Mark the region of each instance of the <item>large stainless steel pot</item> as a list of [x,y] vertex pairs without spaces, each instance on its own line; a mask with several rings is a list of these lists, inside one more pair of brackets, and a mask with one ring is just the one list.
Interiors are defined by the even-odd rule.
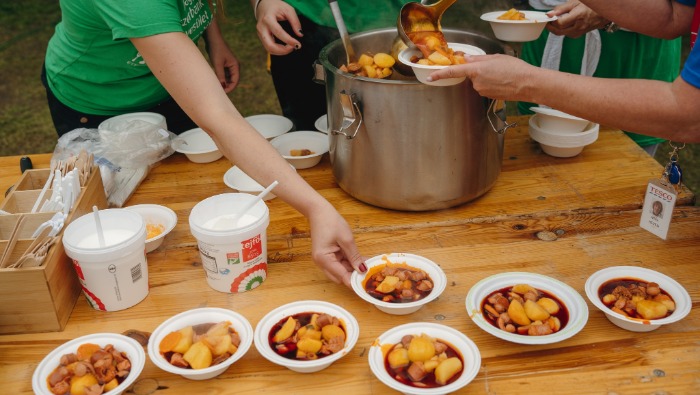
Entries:
[[[485,193],[491,188],[500,172],[503,147],[503,132],[506,128],[504,107],[494,112],[491,100],[482,97],[474,90],[469,80],[453,86],[437,87],[421,84],[413,77],[384,80],[359,77],[341,72],[338,68],[346,59],[342,42],[337,40],[322,49],[316,66],[316,79],[325,82],[330,139],[330,157],[334,175],[341,188],[354,197],[366,203],[386,208],[411,211],[421,211],[447,208],[467,202]],[[364,32],[352,35],[351,39],[356,52],[389,53],[396,36],[396,28]],[[500,43],[474,32],[444,29],[448,42],[462,42],[478,46],[488,53],[503,53],[507,49]]]

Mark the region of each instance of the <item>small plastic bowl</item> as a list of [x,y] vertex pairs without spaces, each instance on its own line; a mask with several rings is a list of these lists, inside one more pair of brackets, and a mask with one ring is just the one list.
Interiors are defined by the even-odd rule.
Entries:
[[[236,166],[233,166],[225,173],[223,178],[225,185],[241,193],[248,193],[253,195],[257,195],[264,190],[264,187],[262,186]],[[271,191],[262,199],[265,201],[270,200],[276,197]],[[293,169],[294,167],[289,164]]]
[[[304,169],[312,167],[318,164],[323,156],[329,149],[329,136],[323,133],[315,131],[295,131],[297,132],[287,133],[274,138],[270,142],[285,159],[297,169]],[[291,150],[309,149],[314,154],[299,156],[291,156]]]
[[315,128],[320,132],[327,134],[329,133],[328,118],[327,114],[324,114],[324,115],[318,118],[315,122]]
[[[549,344],[558,342],[568,339],[581,331],[587,322],[589,314],[587,304],[581,295],[568,285],[556,279],[539,274],[524,272],[509,272],[490,276],[480,281],[469,290],[465,301],[467,313],[476,325],[485,331],[501,339],[515,343],[524,344]],[[568,322],[557,332],[548,335],[538,336],[521,335],[507,332],[496,327],[485,318],[482,309],[483,301],[493,292],[516,285],[517,284],[527,284],[537,289],[548,292],[564,304],[569,314]]]
[[[450,78],[442,79],[435,81],[427,81],[427,77],[436,70],[439,70],[450,66],[430,65],[423,65],[411,62],[410,59],[414,56],[422,57],[423,56],[420,50],[415,47],[402,49],[398,56],[399,62],[411,67],[416,77],[421,83],[434,86],[448,86],[458,84],[464,81],[467,77]],[[456,51],[461,51],[468,55],[485,55],[486,53],[480,48],[471,45],[458,43],[448,43],[448,47]]]
[[182,133],[174,140],[180,143],[176,146],[175,151],[186,155],[189,160],[195,163],[208,163],[220,159],[224,154],[219,150],[214,141],[205,131],[200,128],[195,128]]
[[131,364],[131,371],[124,381],[114,389],[104,394],[115,395],[122,394],[135,382],[143,370],[146,360],[146,356],[142,346],[135,340],[131,338],[120,334],[112,333],[98,333],[80,337],[65,343],[56,348],[47,355],[39,364],[36,368],[32,377],[32,388],[35,394],[40,395],[53,395],[48,387],[47,380],[49,376],[59,365],[61,357],[66,354],[77,352],[79,346],[83,344],[90,343],[104,347],[110,344],[118,351],[125,353]]
[[98,125],[98,130],[119,130],[125,124],[131,121],[138,120],[148,122],[157,125],[161,128],[167,130],[166,118],[161,114],[149,112],[138,112],[134,113],[128,113],[109,118]]
[[[179,375],[185,378],[193,380],[205,380],[218,376],[228,369],[232,364],[244,356],[252,344],[253,338],[253,328],[247,319],[240,314],[230,310],[221,308],[197,308],[180,313],[168,319],[158,326],[149,338],[148,347],[148,357],[158,367],[167,372]],[[169,363],[159,352],[159,345],[165,336],[172,332],[177,331],[188,326],[207,323],[217,323],[224,321],[230,321],[234,330],[239,334],[241,341],[236,352],[222,363],[202,369],[188,369],[177,367]]]
[[[631,266],[615,266],[599,270],[590,276],[585,284],[585,291],[588,298],[597,308],[604,312],[609,321],[621,328],[635,332],[645,332],[652,331],[663,325],[677,322],[685,318],[690,311],[692,303],[690,296],[683,286],[673,279],[659,272],[646,268]],[[647,282],[656,282],[661,289],[669,294],[676,304],[676,310],[666,318],[655,320],[644,320],[631,318],[613,311],[603,303],[598,294],[600,287],[607,281],[622,278],[630,278],[637,279]]]
[[539,119],[540,115],[536,114],[529,119],[529,133],[531,138],[539,143],[543,151],[547,154],[551,156],[564,158],[576,156],[582,152],[585,146],[589,145],[596,141],[599,135],[599,125],[595,123],[589,123],[585,130],[581,132],[573,134],[545,130],[540,127]]
[[139,213],[143,218],[147,226],[150,225],[163,227],[162,232],[153,237],[146,239],[146,253],[150,252],[156,249],[162,244],[165,237],[175,226],[177,223],[177,216],[174,211],[167,207],[155,204],[142,204],[126,207],[126,209]]
[[269,140],[294,130],[294,125],[291,120],[283,116],[272,114],[261,114],[257,115],[249,116],[245,118],[262,136]]
[[544,130],[564,134],[575,134],[584,131],[589,124],[589,121],[563,112],[558,110],[545,107],[529,107],[533,112],[537,113],[538,117],[539,127]]
[[[475,343],[465,335],[451,327],[434,323],[420,322],[422,323],[411,323],[398,326],[386,331],[373,342],[368,353],[368,357],[371,370],[380,381],[389,387],[404,394],[419,395],[436,395],[456,392],[471,382],[476,376],[480,370],[481,364],[481,358],[479,350]],[[425,334],[433,338],[443,340],[458,351],[461,355],[463,363],[463,369],[460,376],[453,382],[441,387],[429,388],[420,388],[407,385],[398,381],[388,373],[385,364],[386,357],[385,353],[394,345],[401,342],[402,337],[409,335],[419,336]]]
[[506,12],[505,10],[491,12],[481,15],[482,20],[489,22],[496,38],[503,41],[514,42],[526,42],[536,40],[540,35],[544,29],[546,24],[557,19],[557,17],[548,17],[545,12],[533,11],[525,10],[520,12],[524,13],[526,20],[502,20],[497,18]]
[[[447,283],[446,275],[436,263],[424,257],[412,254],[402,253],[390,253],[376,256],[364,261],[368,271],[364,274],[353,271],[351,278],[351,285],[356,294],[366,301],[372,304],[379,310],[392,315],[403,315],[410,314],[418,310],[425,305],[438,298],[445,288]],[[396,264],[400,263],[404,263],[408,266],[425,271],[433,282],[433,290],[425,297],[416,301],[404,303],[394,303],[386,302],[376,299],[366,292],[365,285],[365,281],[367,274],[373,272],[372,268],[379,266],[384,266],[386,263],[383,257],[385,257],[391,262]]]
[[[359,337],[359,324],[353,315],[346,310],[334,304],[322,301],[307,300],[294,302],[278,307],[267,314],[260,320],[255,329],[254,342],[256,348],[262,356],[271,362],[299,373],[310,373],[319,371],[324,369],[350,352],[355,345]],[[276,324],[287,317],[306,312],[326,313],[338,318],[346,333],[345,347],[338,352],[315,360],[291,360],[279,355],[270,347],[269,336],[272,329]]]

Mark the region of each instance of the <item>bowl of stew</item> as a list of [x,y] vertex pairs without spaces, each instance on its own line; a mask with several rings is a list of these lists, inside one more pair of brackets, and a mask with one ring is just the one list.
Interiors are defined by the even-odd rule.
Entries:
[[481,280],[470,289],[465,300],[467,312],[474,323],[486,332],[504,340],[521,344],[549,344],[565,340],[577,334],[587,323],[589,312],[584,298],[570,286],[554,278],[535,273],[523,272],[508,272],[494,275]]
[[[85,388],[104,381],[103,393],[113,395],[120,394],[126,391],[137,379],[144,367],[146,358],[143,348],[137,341],[124,335],[113,333],[97,333],[80,337],[67,342],[59,346],[49,353],[39,364],[35,370],[32,379],[32,388],[35,394],[44,395],[53,395],[58,387],[67,386],[76,392],[85,391]],[[59,365],[68,367],[74,360],[92,364],[98,360],[103,362],[105,354],[111,354],[111,367],[97,372],[91,372],[79,377],[71,373],[71,369],[66,368],[62,373],[58,371]],[[109,370],[114,370],[115,374],[111,374]]]
[[621,328],[636,332],[645,332],[654,330],[663,325],[672,323],[682,320],[690,311],[692,303],[689,295],[683,286],[669,276],[650,269],[632,266],[615,266],[602,269],[592,274],[586,282],[585,289],[588,299],[599,309],[604,312],[609,321]]
[[306,300],[289,303],[271,311],[262,318],[256,326],[254,336],[254,345],[262,356],[271,362],[296,372],[305,373],[317,372],[326,368],[346,355],[353,349],[359,337],[359,324],[351,313],[337,305],[323,301]]
[[410,314],[438,298],[445,288],[447,281],[445,274],[438,264],[424,257],[406,253],[391,253],[375,256],[365,261],[368,271],[363,274],[356,271],[351,274],[351,285],[356,294],[366,301],[372,304],[381,311],[389,314],[400,315]]
[[471,382],[479,372],[481,365],[481,358],[479,350],[475,343],[463,333],[445,325],[424,322],[400,325],[386,331],[373,342],[368,354],[371,371],[382,383],[395,390],[405,394],[432,395],[456,392]]
[[244,356],[252,344],[253,328],[245,317],[238,313],[228,309],[208,307],[189,310],[178,314],[166,320],[155,329],[149,339],[148,348],[148,357],[159,368],[167,372],[179,375],[190,380],[205,380],[218,376],[224,372],[235,362]]

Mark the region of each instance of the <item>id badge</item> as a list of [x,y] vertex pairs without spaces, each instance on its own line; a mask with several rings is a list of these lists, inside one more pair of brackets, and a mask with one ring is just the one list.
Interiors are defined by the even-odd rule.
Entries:
[[648,184],[644,200],[640,222],[640,226],[655,235],[665,240],[669,229],[671,220],[677,197],[674,187],[663,180],[651,180]]

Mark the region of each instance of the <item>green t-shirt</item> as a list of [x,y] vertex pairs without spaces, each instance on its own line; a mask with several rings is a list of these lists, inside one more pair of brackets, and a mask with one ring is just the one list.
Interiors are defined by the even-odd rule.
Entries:
[[[417,0],[392,0],[378,1],[338,0],[338,4],[345,24],[350,34],[379,28],[391,27],[395,27],[397,22],[400,10],[404,3],[413,2]],[[329,27],[336,27],[335,23],[328,0],[286,0],[286,2],[295,8],[299,14],[303,15],[319,25]]]
[[62,20],[56,27],[55,32],[49,42],[45,60],[47,78],[50,89],[61,102],[74,110],[94,115],[114,115],[145,110],[165,100],[169,95],[147,66],[129,39],[171,32],[185,32],[193,41],[197,41],[214,18],[206,0],[132,0],[105,1],[95,0],[61,0]]
[[[593,76],[603,78],[628,78],[657,80],[671,82],[680,74],[680,61],[681,39],[667,40],[655,38],[632,32],[622,31],[611,33],[600,31],[601,39],[601,53],[598,65]],[[566,37],[563,44],[560,66],[561,71],[580,75],[582,57],[584,52],[585,42],[585,36],[574,39]],[[549,31],[545,30],[538,40],[524,44],[522,50],[522,59],[531,64],[540,66]],[[661,142],[665,140],[649,136],[626,132],[637,144],[643,147]],[[518,107],[520,114],[532,114],[529,108],[538,104],[519,102]]]

